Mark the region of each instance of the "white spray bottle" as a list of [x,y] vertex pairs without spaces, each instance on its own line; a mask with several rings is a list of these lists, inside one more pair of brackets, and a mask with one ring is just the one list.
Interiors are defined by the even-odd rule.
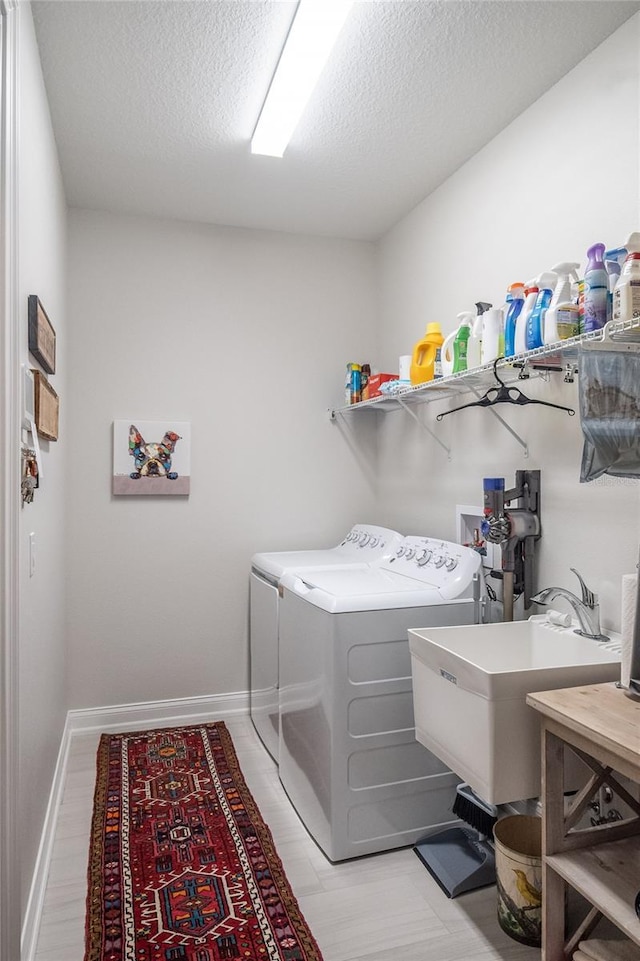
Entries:
[[578,306],[573,297],[572,288],[572,279],[577,284],[579,279],[577,272],[581,263],[571,262],[562,262],[552,267],[552,272],[558,275],[553,295],[549,307],[544,316],[543,343],[547,345],[577,335],[579,331],[579,319]]
[[519,315],[516,322],[515,345],[515,353],[519,354],[526,351],[526,333],[528,320],[535,306],[537,297],[539,290],[536,280],[531,280],[525,284],[525,302]]
[[477,315],[474,320],[469,339],[467,349],[467,356],[468,370],[479,366],[483,363],[482,356],[482,351],[484,320],[485,311],[489,310],[492,305],[485,302],[476,302]]

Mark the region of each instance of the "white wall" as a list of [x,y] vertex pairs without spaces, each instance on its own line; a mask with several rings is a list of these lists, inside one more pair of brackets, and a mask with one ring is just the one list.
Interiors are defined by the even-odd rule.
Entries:
[[[383,365],[394,371],[399,354],[409,353],[429,321],[439,321],[445,334],[454,328],[456,314],[482,299],[501,305],[509,283],[529,280],[562,259],[585,262],[586,248],[598,240],[610,247],[621,245],[630,231],[640,228],[639,139],[639,72],[640,18],[637,14],[393,229],[378,246],[381,299],[381,345]],[[443,401],[424,409],[422,414],[452,451],[451,459],[402,412],[381,418],[379,520],[402,529],[455,537],[455,504],[482,504],[482,477],[504,476],[508,487],[513,486],[515,469],[542,469],[542,534],[538,552],[538,587],[556,584],[577,590],[578,584],[568,567],[575,566],[601,595],[604,623],[611,628],[620,628],[620,575],[635,568],[640,530],[640,484],[606,477],[586,485],[578,483],[582,444],[579,418],[535,406],[511,409],[503,405],[497,410],[529,445],[529,457],[487,410],[467,410],[436,423],[434,414],[448,408]],[[565,384],[559,374],[547,385],[530,382],[524,387],[529,395],[578,409],[578,384]]]
[[[33,503],[22,508],[20,523],[20,637],[19,642],[20,802],[19,846],[23,870],[21,887],[23,904],[28,891],[67,708],[65,627],[66,577],[63,563],[65,528],[65,452],[67,448],[67,416],[69,399],[66,390],[67,346],[65,290],[66,256],[66,207],[29,5],[19,4],[15,12],[19,19],[19,95],[20,117],[19,152],[19,288],[21,353],[25,363],[37,368],[37,361],[28,353],[27,300],[29,294],[38,294],[57,333],[57,367],[50,380],[61,399],[60,441],[42,443],[43,477]],[[28,536],[35,532],[37,556],[34,577],[29,576]]]
[[[362,452],[327,416],[327,408],[342,403],[344,363],[349,359],[365,360],[376,352],[373,245],[114,216],[75,210],[70,213],[70,379],[68,403],[71,445],[68,474],[69,706],[76,708],[248,690],[247,600],[250,559],[255,551],[333,545],[355,520],[374,521],[374,475],[353,468]],[[192,470],[190,498],[111,496],[111,422],[131,418],[192,422]]]
[[[344,362],[363,359],[392,370],[434,318],[450,330],[456,313],[481,298],[501,303],[507,283],[534,275],[560,259],[581,258],[594,239],[615,245],[640,224],[638,172],[638,16],[628,23],[393,230],[380,244],[377,264],[372,246],[73,211],[71,216],[68,306],[61,278],[65,269],[65,210],[28,6],[21,4],[21,286],[26,360],[26,296],[38,292],[58,333],[58,369],[53,382],[61,397],[61,439],[44,450],[45,477],[33,505],[23,511],[21,530],[21,710],[23,891],[30,878],[65,709],[247,690],[246,602],[249,561],[253,551],[330,545],[356,520],[384,522],[404,530],[454,537],[454,504],[481,502],[482,476],[502,473],[509,484],[518,467],[542,468],[543,535],[539,552],[539,584],[573,584],[567,567],[576,565],[602,596],[604,623],[615,627],[619,621],[619,578],[634,565],[640,525],[638,484],[606,478],[590,485],[578,484],[581,437],[577,419],[536,407],[502,412],[530,444],[529,459],[486,411],[469,411],[435,425],[452,449],[452,461],[404,415],[386,415],[374,432],[369,415],[352,417],[341,427],[328,421],[326,408],[341,403]],[[111,422],[129,418],[190,420],[192,425],[192,493],[189,499],[111,497]],[[555,377],[550,385],[530,383],[528,393],[577,406],[577,389]],[[37,536],[37,575],[28,578],[26,546],[30,530]],[[599,115],[610,127],[598,136],[591,123]]]

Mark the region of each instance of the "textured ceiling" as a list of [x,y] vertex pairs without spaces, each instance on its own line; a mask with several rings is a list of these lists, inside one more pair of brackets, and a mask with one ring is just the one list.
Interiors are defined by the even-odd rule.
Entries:
[[250,155],[249,141],[296,5],[286,0],[33,0],[32,8],[69,205],[219,224],[365,239],[380,236],[640,8],[640,0],[363,0],[357,1],[283,160]]

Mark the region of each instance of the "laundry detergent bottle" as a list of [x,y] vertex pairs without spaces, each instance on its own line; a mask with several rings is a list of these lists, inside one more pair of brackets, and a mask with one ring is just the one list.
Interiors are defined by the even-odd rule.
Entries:
[[504,325],[504,356],[508,358],[515,355],[516,351],[516,329],[517,321],[522,311],[525,300],[524,283],[518,282],[510,285],[507,292],[507,301],[508,307],[506,311]]
[[469,340],[474,319],[474,315],[468,312],[464,312],[458,315],[460,322],[453,343],[453,373],[461,373],[468,369],[467,353]]
[[502,308],[491,308],[484,316],[484,330],[482,348],[482,362],[485,364],[490,363],[504,355],[504,317]]
[[605,325],[607,318],[607,307],[609,284],[609,279],[603,258],[605,245],[598,242],[587,250],[587,265],[584,278],[585,287],[584,292],[584,333],[600,329]]
[[612,319],[617,322],[640,320],[640,252],[631,251],[626,258],[620,276],[613,294],[613,310]]
[[444,340],[439,323],[433,322],[427,324],[425,336],[414,345],[410,369],[410,381],[413,386],[434,380],[436,356],[438,352],[442,347]]
[[453,372],[453,364],[454,360],[453,353],[453,343],[458,331],[454,330],[445,338],[441,348],[441,360],[440,364],[442,377],[450,376]]
[[603,257],[608,278],[607,322],[613,318],[613,294],[616,286],[619,280],[623,264],[628,252],[625,247],[606,250]]
[[526,350],[532,350],[543,346],[544,317],[551,301],[558,275],[548,270],[538,277],[538,292],[535,305],[527,320],[526,331]]

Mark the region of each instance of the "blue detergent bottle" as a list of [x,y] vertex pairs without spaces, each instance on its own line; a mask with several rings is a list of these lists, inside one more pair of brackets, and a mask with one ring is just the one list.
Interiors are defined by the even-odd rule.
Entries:
[[534,308],[527,321],[526,336],[526,350],[532,350],[543,346],[544,318],[551,301],[555,284],[557,280],[557,274],[550,272],[543,272],[537,282],[539,290]]
[[585,285],[584,296],[584,332],[601,329],[605,325],[607,318],[607,305],[609,285],[609,279],[603,258],[605,245],[601,243],[597,243],[588,249],[587,254],[588,260],[584,278]]
[[516,332],[516,322],[521,313],[524,303],[525,296],[523,283],[518,282],[510,285],[507,292],[507,299],[508,309],[505,316],[504,337],[504,356],[508,358],[516,354],[515,342]]

